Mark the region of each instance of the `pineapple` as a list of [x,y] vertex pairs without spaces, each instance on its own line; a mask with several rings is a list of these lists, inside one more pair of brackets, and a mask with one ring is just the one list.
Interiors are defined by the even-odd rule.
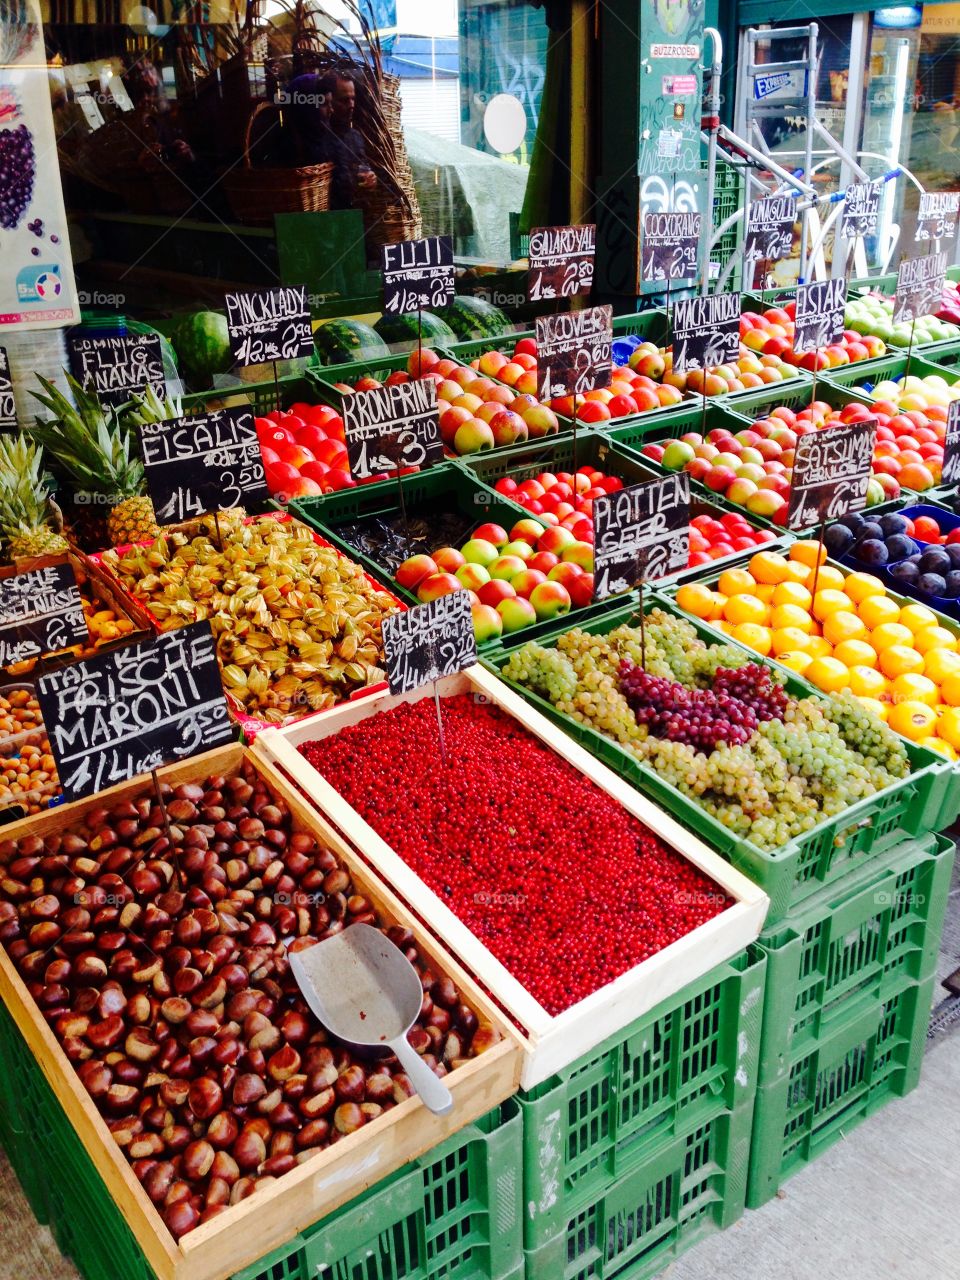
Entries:
[[30,559],[62,554],[68,550],[67,541],[54,526],[62,523],[58,508],[52,505],[46,476],[41,473],[42,450],[22,436],[0,436],[0,540],[11,560]]
[[108,495],[112,506],[107,523],[107,534],[111,546],[152,539],[160,534],[152,503],[145,493],[144,470],[141,459],[131,455],[130,431],[122,426],[115,411],[104,408],[95,395],[86,391],[68,374],[68,381],[76,403],[76,409],[54,385],[37,374],[47,394],[32,393],[55,416],[45,421],[38,419],[31,432],[67,472],[76,489],[99,495]]
[[166,421],[179,417],[183,414],[182,403],[179,397],[167,397],[162,401],[151,383],[142,396],[134,395],[130,405],[125,407],[123,414],[123,421],[125,425],[133,427]]

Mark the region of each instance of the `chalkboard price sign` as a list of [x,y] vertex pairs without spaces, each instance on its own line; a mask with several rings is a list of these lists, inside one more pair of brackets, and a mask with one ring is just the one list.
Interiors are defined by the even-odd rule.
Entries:
[[846,283],[841,278],[798,285],[796,293],[794,352],[799,355],[820,350],[839,341],[843,336],[846,299]]
[[839,233],[841,237],[848,239],[876,234],[879,214],[880,194],[880,184],[864,182],[865,183],[851,183],[846,190],[840,222]]
[[393,614],[383,620],[382,631],[388,682],[391,694],[402,695],[443,677],[455,674],[478,662],[469,592],[455,591],[434,601]]
[[231,353],[237,365],[244,366],[310,357],[314,351],[311,321],[305,286],[282,286],[269,289],[225,294],[225,304]]
[[901,259],[899,266],[894,300],[893,319],[895,323],[907,320],[911,321],[936,312],[941,306],[947,266],[947,252],[943,250],[936,253]]
[[647,281],[664,281],[672,284],[690,281],[696,277],[703,216],[698,213],[665,212],[661,213],[645,213],[643,219],[642,256],[642,280]]
[[596,224],[581,225],[536,228],[530,232],[529,246],[528,297],[529,301],[587,295],[592,291],[596,243]]
[[77,800],[161,767],[233,741],[235,736],[229,717],[209,622],[204,621],[80,662],[43,676],[37,683],[37,695],[66,800]]
[[741,308],[741,293],[724,293],[677,300],[673,312],[673,368],[676,373],[697,369],[713,367],[736,360],[739,356],[739,332]]
[[536,336],[538,363],[538,397],[543,400],[570,395],[579,395],[608,384],[612,373],[612,307],[608,305],[567,313],[538,317],[536,321]]
[[84,389],[95,393],[104,405],[118,407],[129,402],[134,394],[143,394],[151,385],[161,400],[166,398],[166,385],[160,337],[156,334],[137,335],[91,337],[76,335],[69,338],[69,359],[73,375]]
[[18,422],[7,351],[0,346],[0,433],[18,430]]
[[801,436],[796,445],[787,520],[788,529],[804,529],[825,521],[832,521],[865,508],[877,427],[875,418],[849,425],[829,428]]
[[443,447],[439,431],[437,387],[433,379],[424,379],[351,394],[343,397],[343,418],[349,460],[354,478],[358,480],[408,467],[427,468],[443,460]]
[[791,196],[771,196],[752,202],[749,207],[749,214],[744,246],[744,260],[748,262],[759,260],[777,261],[789,256],[792,250],[794,225],[796,218],[796,199]]
[[953,400],[950,404],[947,417],[941,483],[945,485],[960,483],[960,400]]
[[593,505],[595,568],[594,599],[599,600],[634,588],[640,580],[652,581],[687,568],[689,555],[690,489],[689,476],[683,471],[595,498]]
[[27,660],[89,642],[89,633],[74,572],[70,564],[60,564],[0,579],[0,668],[6,668]]
[[384,311],[393,314],[408,314],[420,310],[442,308],[453,300],[455,293],[455,277],[452,242],[449,236],[436,236],[417,240],[384,245],[381,254],[384,290]]
[[958,216],[960,209],[960,192],[925,192],[920,194],[920,200],[916,231],[916,241],[921,242],[944,239],[954,239],[956,235]]
[[204,416],[179,418],[139,427],[147,487],[160,524],[179,523],[205,514],[267,500],[269,496],[260,449],[252,412],[244,407],[216,411]]

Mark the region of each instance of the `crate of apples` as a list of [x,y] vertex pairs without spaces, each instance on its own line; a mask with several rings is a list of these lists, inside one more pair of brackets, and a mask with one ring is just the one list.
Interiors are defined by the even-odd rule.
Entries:
[[774,356],[789,364],[809,371],[824,370],[883,356],[886,351],[885,343],[877,335],[856,332],[853,328],[846,330],[839,341],[820,350],[799,356],[793,352],[795,301],[791,300],[780,307],[773,307],[761,312],[744,311],[741,315],[741,345],[762,356]]
[[751,351],[741,343],[740,355],[737,362],[684,373],[674,373],[672,363],[672,351],[670,347],[661,348],[646,340],[637,346],[630,358],[630,368],[638,374],[662,379],[665,386],[681,393],[688,392],[698,395],[716,396],[751,390],[795,377],[795,371],[778,355]]
[[398,585],[424,603],[461,589],[470,593],[476,642],[482,644],[566,614],[572,608],[584,608],[593,601],[593,532],[591,522],[583,516],[581,525],[572,530],[558,525],[545,527],[532,517],[518,520],[510,530],[489,521],[477,527],[460,547],[442,546],[430,553],[411,556],[398,567],[395,577]]
[[960,340],[960,325],[934,316],[919,316],[914,324],[910,319],[894,323],[893,318],[894,303],[893,298],[877,292],[870,292],[848,298],[845,315],[845,322],[849,329],[862,336],[876,335],[889,346],[903,348],[913,345],[922,346]]

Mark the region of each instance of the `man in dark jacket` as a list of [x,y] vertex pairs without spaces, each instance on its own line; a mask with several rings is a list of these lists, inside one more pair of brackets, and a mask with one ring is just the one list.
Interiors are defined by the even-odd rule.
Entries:
[[331,162],[335,165],[331,204],[334,209],[348,209],[354,206],[357,188],[369,189],[375,186],[377,180],[367,161],[363,136],[353,125],[356,99],[356,85],[351,77],[343,73],[328,72],[322,76],[310,73],[297,77],[288,85],[285,96],[302,163],[313,164]]

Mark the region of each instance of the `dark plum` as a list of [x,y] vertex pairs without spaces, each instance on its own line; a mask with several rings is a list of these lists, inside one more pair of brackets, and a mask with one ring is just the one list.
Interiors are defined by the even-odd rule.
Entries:
[[919,566],[921,574],[931,574],[943,576],[953,568],[952,560],[943,547],[931,546],[920,557]]
[[842,556],[851,548],[855,540],[854,534],[843,523],[836,523],[827,528],[824,537],[824,543],[829,553],[834,556]]
[[886,545],[879,539],[872,538],[860,542],[856,548],[856,557],[860,562],[873,567],[881,567],[888,563],[889,557]]
[[890,575],[898,581],[907,585],[915,586],[920,576],[919,570],[915,562],[909,560],[905,560],[897,564],[893,565],[890,569]]
[[916,585],[918,590],[929,596],[944,596],[946,589],[946,582],[944,577],[936,573],[926,572],[920,575]]
[[880,524],[884,537],[890,538],[895,535],[907,533],[908,526],[906,517],[898,513],[890,513],[881,517]]
[[917,544],[909,537],[901,532],[887,537],[886,544],[889,561],[899,561],[918,552]]

